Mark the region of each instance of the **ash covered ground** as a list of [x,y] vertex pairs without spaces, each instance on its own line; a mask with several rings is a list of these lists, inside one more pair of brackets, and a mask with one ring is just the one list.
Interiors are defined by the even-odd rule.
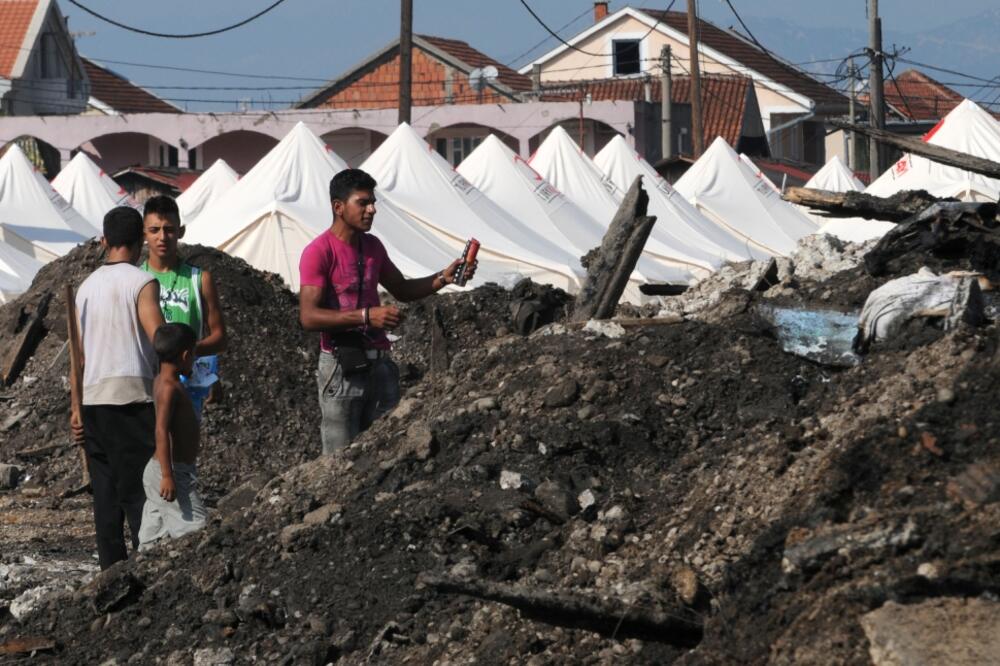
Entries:
[[[231,349],[222,359],[226,399],[206,410],[201,478],[214,509],[208,528],[95,575],[87,496],[60,499],[79,479],[76,451],[69,445],[61,292],[64,281],[79,282],[100,260],[95,246],[85,247],[45,269],[27,295],[0,310],[0,343],[7,345],[44,289],[56,291],[42,345],[0,407],[0,461],[20,467],[18,486],[0,494],[0,644],[37,639],[40,650],[0,656],[0,662],[103,663],[503,663],[869,663],[886,644],[922,637],[940,651],[968,634],[995,635],[1000,587],[997,399],[1000,376],[996,326],[941,331],[928,323],[906,340],[874,349],[856,368],[829,368],[786,353],[754,307],[766,301],[857,309],[869,290],[912,267],[903,261],[877,279],[857,265],[865,250],[820,239],[779,267],[778,285],[752,292],[762,266],[737,266],[666,305],[671,320],[602,333],[557,324],[523,336],[514,308],[525,296],[546,302],[545,318],[562,320],[569,300],[532,284],[509,291],[490,285],[409,305],[395,353],[404,371],[404,401],[341,455],[320,458],[314,376],[316,340],[298,329],[295,299],[277,281],[217,252],[189,247],[193,260],[215,271],[231,335]],[[535,613],[441,588],[442,578],[572,599],[622,611],[609,625],[589,626],[564,608]],[[638,620],[658,613],[678,624],[653,630]],[[960,261],[937,260],[936,268],[968,268]]]

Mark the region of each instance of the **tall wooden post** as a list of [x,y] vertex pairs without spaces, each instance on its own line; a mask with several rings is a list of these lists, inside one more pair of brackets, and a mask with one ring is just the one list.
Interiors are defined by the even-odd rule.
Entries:
[[[876,129],[885,129],[885,118],[881,22],[878,16],[878,0],[869,0],[869,20],[871,61],[869,86],[870,90],[870,125]],[[882,172],[885,166],[884,151],[880,143],[871,137],[870,144],[869,174],[873,182]]]
[[688,27],[691,86],[692,129],[693,139],[693,154],[695,158],[699,157],[704,149],[704,138],[702,124],[702,116],[700,82],[700,73],[698,51],[698,33],[697,0],[688,0]]
[[661,47],[661,159],[668,159],[672,157],[672,87],[671,64],[671,46],[668,44]]
[[399,69],[400,73],[399,80],[399,104],[398,123],[409,123],[411,119],[412,93],[412,0],[400,0],[401,8]]

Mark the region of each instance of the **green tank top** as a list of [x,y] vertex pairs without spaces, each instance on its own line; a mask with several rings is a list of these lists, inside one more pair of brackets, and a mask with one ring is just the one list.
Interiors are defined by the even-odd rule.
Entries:
[[173,271],[159,272],[152,270],[147,262],[143,262],[141,269],[155,277],[160,286],[160,307],[167,322],[185,323],[193,329],[199,340],[203,337],[203,324],[200,288],[201,284],[201,270],[182,261]]

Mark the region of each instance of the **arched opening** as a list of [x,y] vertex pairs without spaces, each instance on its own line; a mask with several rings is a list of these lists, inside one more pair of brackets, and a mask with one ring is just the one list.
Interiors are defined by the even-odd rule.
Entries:
[[81,144],[74,152],[82,150],[107,173],[112,174],[131,166],[174,167],[180,166],[180,154],[177,147],[169,144],[152,135],[138,132],[121,132],[97,136]]
[[562,126],[567,132],[583,149],[588,156],[593,157],[613,138],[620,133],[611,126],[599,120],[584,117],[582,121],[578,118],[568,118],[555,123],[529,139],[529,150],[532,155],[553,129],[557,126]]
[[339,129],[325,133],[320,137],[334,152],[351,166],[356,167],[366,160],[383,142],[388,136],[378,131],[357,127]]
[[58,174],[61,164],[60,151],[49,143],[29,135],[22,135],[5,145],[0,151],[0,155],[6,152],[9,146],[15,144],[22,150],[28,159],[49,181]]
[[269,135],[249,130],[236,130],[218,135],[189,150],[189,163],[191,168],[206,169],[218,159],[223,159],[238,173],[245,174],[268,152],[277,144],[278,140]]
[[519,154],[519,143],[516,138],[497,129],[474,123],[461,123],[439,128],[432,127],[424,139],[453,166],[458,166],[488,135],[493,134],[514,151]]

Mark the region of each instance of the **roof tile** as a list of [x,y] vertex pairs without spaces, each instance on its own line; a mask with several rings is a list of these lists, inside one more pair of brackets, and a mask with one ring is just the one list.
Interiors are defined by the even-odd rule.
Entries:
[[532,88],[531,79],[500,63],[472,47],[464,41],[426,35],[419,36],[432,45],[446,52],[455,58],[469,65],[473,68],[480,68],[492,65],[498,69],[498,81],[516,91],[526,91]]
[[[731,146],[736,146],[742,131],[748,90],[752,83],[750,77],[715,75],[702,75],[701,80],[705,143],[707,145],[718,136],[722,136]],[[585,81],[546,81],[544,87],[545,92],[541,97],[541,101],[578,100],[590,94],[591,101],[640,101],[646,99],[646,83],[650,85],[650,99],[657,102],[662,97],[659,78],[616,78]],[[690,77],[676,77],[672,79],[671,98],[674,103],[689,104],[691,91]]]
[[117,73],[105,68],[86,58],[81,58],[91,86],[91,96],[106,104],[119,113],[180,113],[179,109],[129,81]]
[[884,83],[884,100],[902,116],[910,120],[917,121],[940,120],[964,99],[961,94],[915,69],[909,69]]
[[[720,28],[699,18],[699,40],[707,46],[721,53],[748,68],[812,100],[820,107],[825,107],[827,112],[836,112],[847,111],[848,99],[838,91],[823,83],[814,79],[791,65],[764,51],[735,33]],[[688,24],[686,12],[666,11],[651,9],[640,9],[640,11],[676,30],[686,35]]]
[[0,77],[7,78],[12,78],[14,66],[21,50],[31,46],[24,44],[31,21],[38,4],[38,0],[0,0]]

